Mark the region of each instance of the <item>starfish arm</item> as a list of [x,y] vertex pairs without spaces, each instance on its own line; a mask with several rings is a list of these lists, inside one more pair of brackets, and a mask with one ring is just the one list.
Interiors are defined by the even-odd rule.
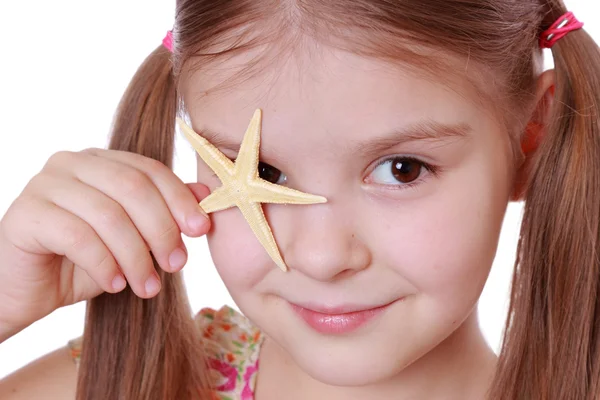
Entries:
[[258,173],[257,171],[259,159],[259,153],[261,129],[262,113],[261,109],[257,109],[252,118],[245,133],[235,164],[236,175],[246,178],[252,178],[257,177]]
[[229,159],[220,151],[203,137],[199,135],[181,119],[177,117],[177,121],[186,138],[194,148],[198,154],[202,159],[216,174],[223,183],[229,180],[231,175],[234,173],[234,163]]
[[271,229],[266,220],[264,213],[260,204],[245,201],[238,204],[238,207],[247,221],[253,232],[274,262],[284,271],[287,271],[287,267],[281,256],[274,238]]
[[250,184],[248,190],[248,197],[250,201],[262,203],[287,204],[315,204],[327,202],[327,199],[321,196],[306,193],[280,185],[274,184],[261,179]]
[[227,209],[232,207],[236,205],[235,200],[231,195],[231,193],[222,186],[218,188],[200,202],[200,206],[207,214],[210,213]]

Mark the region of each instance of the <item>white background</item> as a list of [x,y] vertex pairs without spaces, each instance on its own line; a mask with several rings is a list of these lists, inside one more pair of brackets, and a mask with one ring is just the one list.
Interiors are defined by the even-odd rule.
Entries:
[[[39,171],[49,156],[58,150],[79,150],[89,147],[105,147],[114,110],[122,93],[139,64],[160,42],[173,21],[175,1],[139,0],[105,0],[98,2],[74,0],[43,1],[16,1],[2,0],[0,4],[0,144],[0,215],[2,215],[30,178]],[[0,345],[0,378],[36,358],[60,346],[82,333],[85,305],[82,303],[59,310]],[[510,205],[495,263],[480,302],[479,312],[484,333],[493,347],[497,349],[504,321],[507,296],[520,222],[521,205]],[[186,242],[190,251],[190,260],[184,271],[193,308],[218,307],[232,302],[214,269],[204,238]],[[570,7],[586,24],[586,29],[600,42],[600,7],[590,0],[567,0]],[[194,152],[180,139],[177,146],[175,171],[185,181],[193,181],[195,177]]]

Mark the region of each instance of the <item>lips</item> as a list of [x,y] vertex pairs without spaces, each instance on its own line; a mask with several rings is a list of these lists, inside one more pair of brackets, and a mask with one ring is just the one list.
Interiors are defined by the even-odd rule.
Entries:
[[373,307],[346,306],[331,308],[312,306],[302,306],[290,303],[294,311],[306,322],[308,326],[319,333],[336,335],[347,334],[355,331],[372,321],[386,310],[392,303],[381,306]]

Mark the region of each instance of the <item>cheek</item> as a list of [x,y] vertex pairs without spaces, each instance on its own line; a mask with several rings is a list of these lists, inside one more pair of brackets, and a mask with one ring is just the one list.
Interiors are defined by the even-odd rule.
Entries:
[[[238,209],[232,208],[210,214],[212,227],[207,236],[207,240],[212,259],[221,278],[233,297],[239,292],[250,288],[260,281],[266,272],[265,252]],[[211,192],[222,185],[220,181],[203,161],[197,159],[197,180],[208,187]]]
[[245,220],[237,207],[211,214],[212,228],[207,237],[210,252],[218,272],[233,297],[239,292],[251,288],[263,279],[265,275],[271,269],[268,256],[256,238]]
[[431,195],[379,216],[381,223],[370,235],[377,240],[372,241],[384,258],[383,262],[412,284],[418,293],[446,309],[454,307],[462,310],[475,304],[483,288],[495,256],[502,222],[508,201],[507,174],[490,162],[478,161],[473,163],[477,168],[465,166],[443,182]]

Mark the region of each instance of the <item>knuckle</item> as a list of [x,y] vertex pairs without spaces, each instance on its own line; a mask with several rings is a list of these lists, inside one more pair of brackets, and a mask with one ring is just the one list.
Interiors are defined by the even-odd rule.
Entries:
[[39,193],[39,189],[47,186],[47,183],[50,178],[53,178],[53,174],[42,172],[32,177],[24,189],[21,198],[25,195],[30,195],[30,193],[38,191]]
[[145,166],[149,173],[154,175],[163,174],[170,172],[170,169],[165,165],[161,162],[155,159],[147,157],[143,157],[143,162]]
[[138,195],[141,193],[147,193],[149,186],[149,180],[146,175],[139,171],[135,169],[124,169],[118,178],[120,187],[127,195]]
[[[8,231],[21,226],[24,221],[28,221],[35,220],[38,214],[36,211],[40,204],[37,198],[27,193],[23,193],[12,202],[5,215],[1,220],[4,226],[9,226]],[[39,223],[39,220],[34,222]]]
[[67,163],[73,159],[74,157],[74,153],[70,151],[58,151],[50,156],[47,162],[45,167],[53,167]]
[[90,229],[84,224],[70,223],[65,226],[62,231],[62,237],[65,244],[69,248],[76,250],[80,249],[85,247],[90,239]]
[[166,241],[167,243],[177,241],[180,237],[180,233],[178,225],[173,221],[168,225],[159,230],[160,234],[156,237],[156,241],[160,243]]
[[99,207],[98,212],[99,219],[102,224],[106,226],[113,227],[118,227],[124,225],[128,218],[128,216],[122,207],[115,204],[108,203]]
[[113,256],[110,252],[106,251],[101,254],[96,264],[99,270],[103,271],[107,276],[112,277],[117,270],[117,265],[115,260]]
[[95,147],[91,147],[80,151],[82,152],[80,153],[95,155],[97,155],[103,150]]
[[[18,227],[18,224],[15,225],[14,223],[19,217],[13,217],[14,211],[13,206],[14,208],[14,202],[13,205],[9,208],[7,212],[0,220],[0,237],[3,237],[11,239],[11,233],[15,231],[15,229],[13,229],[13,225]],[[13,213],[10,212],[13,211]]]
[[24,191],[20,196],[15,199],[9,207],[8,211],[15,213],[27,213],[27,211],[33,208],[36,204],[36,197],[29,193]]

